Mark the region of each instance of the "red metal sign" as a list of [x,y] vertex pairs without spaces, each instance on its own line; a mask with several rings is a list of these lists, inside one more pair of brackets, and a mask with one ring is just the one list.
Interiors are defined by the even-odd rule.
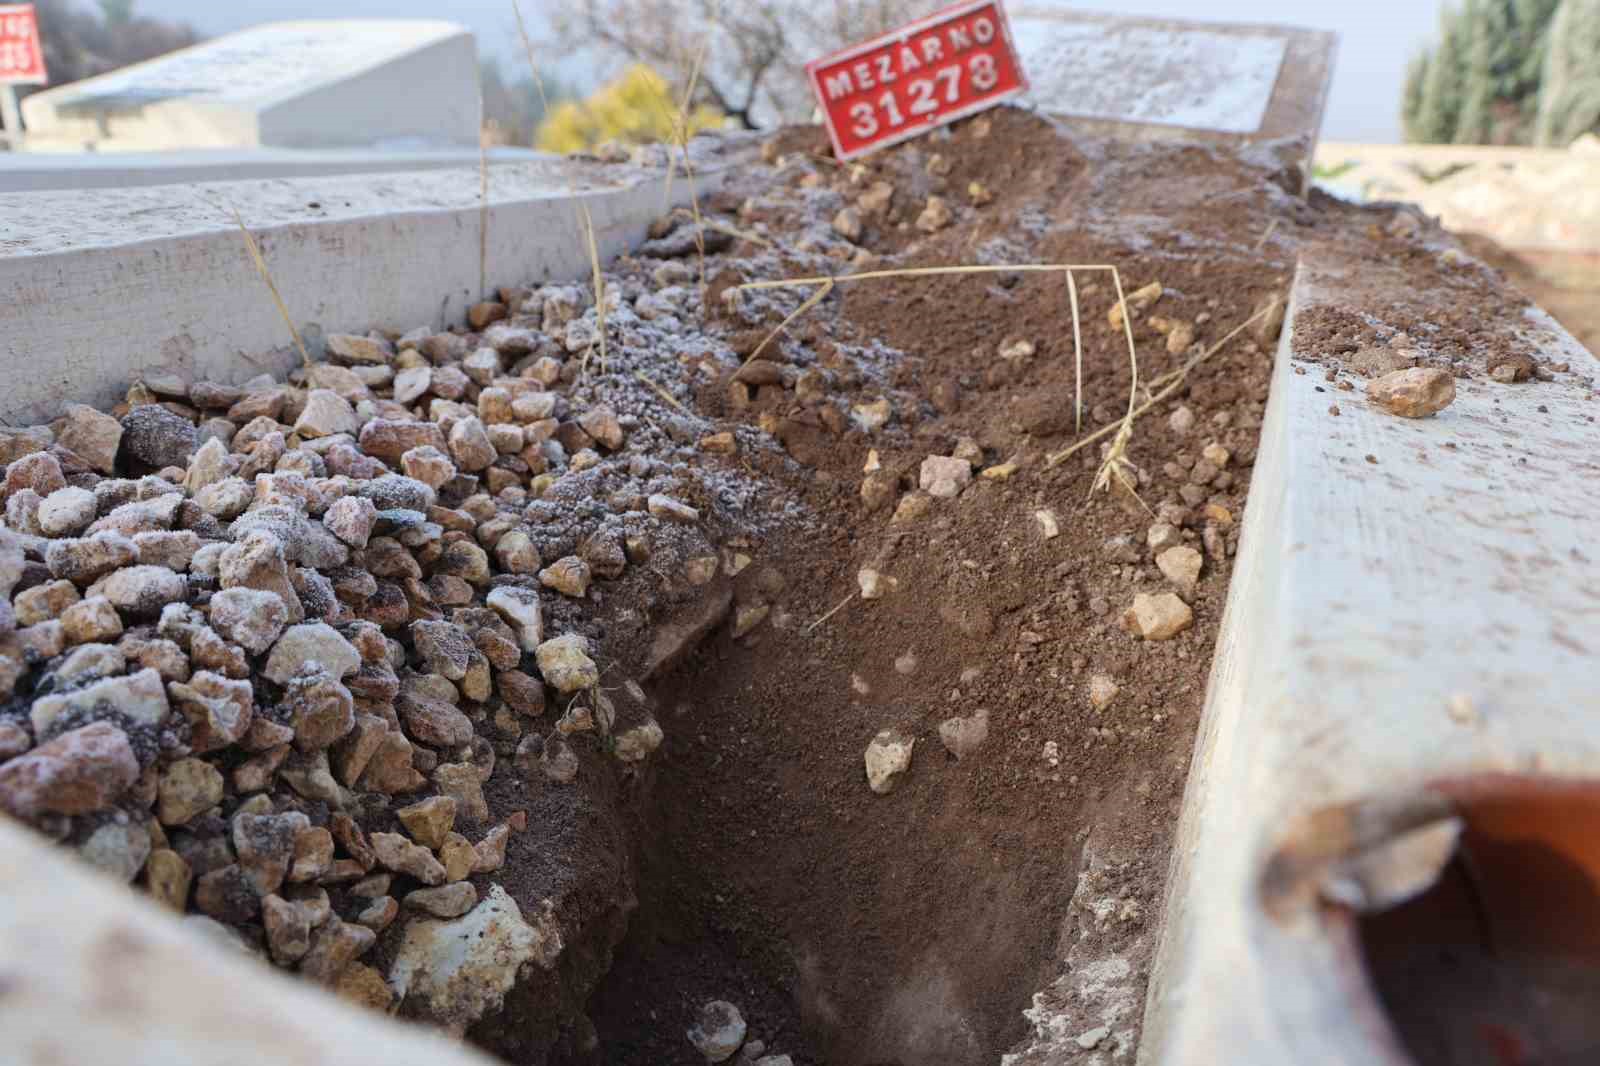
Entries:
[[807,71],[825,116],[836,157],[845,160],[900,142],[1025,92],[1028,87],[1011,40],[1009,24],[1000,0],[971,0],[948,8],[904,28],[808,64]]
[[40,43],[34,4],[0,4],[0,84],[47,84],[48,80],[42,49]]

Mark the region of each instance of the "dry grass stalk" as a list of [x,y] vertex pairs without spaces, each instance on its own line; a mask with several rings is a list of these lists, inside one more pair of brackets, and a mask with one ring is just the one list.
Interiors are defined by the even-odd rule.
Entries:
[[[702,216],[689,148],[691,107],[710,42],[709,30],[693,63],[674,123],[674,130],[682,158],[686,181],[689,185],[692,215],[696,228],[696,244],[701,290],[706,286],[705,240],[704,236],[705,224]],[[670,204],[672,179],[674,170],[669,149],[665,198],[665,202]],[[713,15],[712,26],[720,14],[720,3]]]
[[886,278],[989,273],[1043,273],[1092,270],[1115,271],[1117,267],[1101,264],[1003,264],[997,265],[943,266],[887,269],[842,275],[829,275],[747,282],[735,287],[740,290],[814,286],[826,283],[842,283]]
[[1265,232],[1253,248],[1253,253],[1259,253],[1264,246],[1271,237],[1279,225],[1279,219],[1274,218]]
[[1156,379],[1151,386],[1164,386],[1142,405],[1138,405],[1139,377],[1137,353],[1126,296],[1117,266],[1102,264],[1017,264],[1009,265],[955,266],[891,269],[838,276],[822,276],[751,282],[736,287],[732,291],[818,285],[818,291],[774,329],[750,357],[755,358],[773,338],[789,326],[799,315],[817,303],[838,283],[884,278],[974,274],[978,273],[1065,272],[1074,330],[1076,391],[1075,403],[1080,419],[1082,406],[1082,354],[1081,317],[1073,271],[1107,271],[1113,276],[1129,358],[1131,375],[1128,411],[1114,426],[1107,426],[1047,459],[1046,468],[1052,468],[1086,446],[1115,432],[1112,443],[1096,475],[1090,491],[1109,490],[1114,479],[1138,499],[1126,452],[1137,418],[1173,393],[1194,367],[1209,359],[1239,333],[1272,312],[1271,305],[1255,313],[1204,352],[1188,361],[1182,368]]
[[[734,287],[730,291],[806,286],[821,286],[815,293],[768,334],[747,359],[746,363],[754,359],[800,315],[825,298],[837,283],[885,278],[992,273],[1041,272],[1066,274],[1075,342],[1076,406],[1081,430],[1082,386],[1082,348],[1080,314],[1073,271],[1110,271],[1116,283],[1126,326],[1128,317],[1118,269],[1114,266],[1102,264],[1016,264],[942,267],[903,268],[837,276],[824,276],[751,282]],[[1131,327],[1126,332],[1131,360],[1136,364]],[[1130,408],[1134,399],[1130,395]]]
[[1115,271],[1116,267],[1100,265],[1084,266],[1062,262],[1020,262],[1011,266],[915,267],[900,267],[891,271],[863,271],[859,274],[817,275],[813,277],[789,277],[771,282],[747,282],[729,289],[730,293],[757,288],[799,288],[808,285],[821,285],[822,291],[815,293],[767,335],[744,362],[754,359],[792,322],[817,304],[842,282],[866,282],[887,277],[931,277],[948,274],[1058,274],[1065,271],[1069,278],[1073,271]]
[[768,344],[781,334],[790,323],[821,301],[831,292],[834,286],[831,280],[822,285],[765,337],[746,359],[746,364],[754,360],[764,351]]
[[518,0],[512,0],[512,6],[533,79],[540,98],[542,111],[547,116],[549,111],[549,101],[546,94],[545,88],[536,63],[533,47],[525,25]]
[[1128,411],[1091,486],[1091,493],[1100,490],[1110,491],[1113,477],[1137,500],[1136,478],[1131,475],[1132,463],[1126,458],[1126,447],[1132,435],[1139,383],[1138,366],[1130,316],[1119,272],[1113,270],[1112,275],[1121,311],[1121,319],[1129,350],[1131,378]]
[[687,408],[660,385],[642,371],[635,371],[635,377],[654,392],[662,400],[686,415],[690,414]]
[[283,299],[271,275],[262,253],[253,235],[245,225],[237,209],[229,208],[242,234],[256,270],[267,286],[303,360],[303,365],[308,367],[312,364],[309,354]]
[[1120,433],[1125,429],[1131,430],[1132,422],[1175,393],[1193,369],[1213,357],[1240,333],[1270,313],[1274,305],[1269,304],[1245,320],[1200,354],[1190,359],[1181,367],[1155,379],[1151,384],[1160,387],[1151,399],[1134,410],[1131,415],[1084,438],[1058,453],[1047,457],[1045,469],[1052,468],[1091,444],[1114,432]]
[[487,144],[480,135],[480,272],[479,299],[483,299],[488,290],[487,281],[487,265],[489,206],[488,196],[489,182],[487,155]]
[[853,592],[837,605],[807,627],[806,633],[809,634],[839,612],[855,598],[857,593]]
[[[586,205],[580,202],[579,209],[585,233],[591,263],[596,305],[597,327],[601,372],[606,374],[608,361],[607,346],[606,290],[591,215]],[[588,358],[590,349],[586,351],[580,369],[580,374],[587,371]]]
[[1083,376],[1082,372],[1083,354],[1080,319],[1080,311],[1077,288],[1072,272],[1068,270],[1066,275],[1073,326],[1075,358],[1074,377],[1074,386],[1075,434],[1081,433],[1081,425],[1083,408],[1082,389]]
[[[727,234],[741,240],[749,242],[765,248],[775,247],[771,241],[751,231],[743,230],[730,224],[714,219],[706,218],[701,223],[703,228]],[[679,208],[673,211],[673,215],[687,215],[692,221],[693,215],[689,209]]]
[[741,240],[769,249],[775,247],[771,241],[757,234],[713,219],[703,221],[704,228],[713,230],[727,234]]

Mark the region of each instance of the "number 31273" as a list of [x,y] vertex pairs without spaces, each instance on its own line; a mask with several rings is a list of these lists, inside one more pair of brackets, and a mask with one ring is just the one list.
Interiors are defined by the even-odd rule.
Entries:
[[[931,77],[917,78],[908,83],[907,89],[910,99],[907,109],[912,116],[924,116],[940,110],[938,96],[942,94],[945,104],[955,104],[960,100],[963,65],[955,62],[940,69]],[[874,137],[880,129],[879,111],[885,117],[890,128],[898,127],[906,123],[893,89],[883,92],[875,104],[864,101],[853,104],[850,109],[852,132],[857,138],[868,139]],[[978,52],[965,63],[973,89],[980,93],[992,90],[999,81],[999,73],[994,56]]]

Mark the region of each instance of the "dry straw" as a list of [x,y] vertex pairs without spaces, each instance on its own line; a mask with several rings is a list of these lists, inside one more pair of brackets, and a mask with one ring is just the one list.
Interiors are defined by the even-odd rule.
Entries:
[[480,133],[480,181],[479,185],[480,201],[479,221],[480,225],[480,257],[480,270],[479,299],[484,299],[487,293],[487,266],[489,211],[489,180],[487,150],[487,145]]
[[841,602],[809,625],[805,631],[808,635],[835,615],[856,598],[856,593],[852,592]]
[[[606,287],[599,257],[592,219],[586,204],[579,202],[580,216],[584,229],[592,269],[597,321],[597,341],[600,352],[600,368],[603,375],[608,369],[607,346],[607,328]],[[593,350],[592,346],[586,351],[580,369],[580,374],[587,371],[589,351]]]
[[654,392],[662,400],[686,415],[691,414],[683,404],[642,371],[635,371],[635,377]]
[[1274,300],[1253,314],[1204,351],[1188,360],[1183,366],[1154,380],[1151,384],[1159,388],[1148,401],[1132,411],[1115,425],[1107,426],[1076,442],[1071,446],[1047,458],[1046,468],[1052,468],[1087,446],[1114,432],[1121,436],[1124,429],[1130,431],[1133,422],[1176,392],[1193,369],[1210,359],[1243,331],[1272,313],[1278,302]]
[[[700,207],[697,187],[690,154],[690,118],[693,99],[709,48],[710,34],[709,29],[691,66],[691,71],[674,120],[674,134],[681,156],[686,180],[689,186],[692,215],[696,228],[695,236],[701,289],[706,287],[705,224]],[[675,169],[669,148],[666,178],[664,185],[664,206],[671,204],[671,188]],[[714,26],[720,14],[720,3],[710,23]]]
[[1075,355],[1075,403],[1081,429],[1083,347],[1079,307],[1074,272],[1087,271],[1110,272],[1120,308],[1132,375],[1128,412],[1119,424],[1120,430],[1090,490],[1109,489],[1113,478],[1131,490],[1130,467],[1125,453],[1136,415],[1138,380],[1138,362],[1126,297],[1118,268],[1107,264],[1013,264],[906,268],[872,271],[840,276],[820,276],[751,282],[735,287],[732,291],[814,286],[817,290],[767,335],[746,360],[753,360],[798,317],[824,299],[837,285],[849,282],[906,277],[946,276],[994,273],[1061,273],[1066,277],[1073,328]]
[[311,366],[311,359],[284,301],[272,277],[259,246],[250,230],[246,227],[237,209],[230,207],[230,211],[244,238],[249,254],[258,273],[267,286],[276,304],[278,310],[289,331],[306,367]]
[[512,5],[519,32],[527,57],[531,73],[539,95],[543,112],[548,116],[549,102],[542,79],[535,58],[534,50],[517,0],[512,0]]

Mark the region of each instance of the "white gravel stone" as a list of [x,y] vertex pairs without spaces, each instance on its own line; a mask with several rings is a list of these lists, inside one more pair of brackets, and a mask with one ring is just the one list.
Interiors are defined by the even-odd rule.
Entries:
[[1136,596],[1132,605],[1124,614],[1124,625],[1129,631],[1146,640],[1159,641],[1170,639],[1193,624],[1193,613],[1187,604],[1175,594],[1169,592],[1152,595],[1141,593]]
[[545,681],[563,693],[568,694],[585,690],[597,686],[599,679],[598,668],[589,654],[589,642],[579,634],[568,634],[540,643],[535,652],[538,668]]
[[647,506],[650,514],[656,517],[683,523],[693,523],[699,521],[699,512],[695,508],[667,496],[655,493],[647,498]]
[[1103,674],[1095,674],[1090,677],[1088,684],[1088,697],[1092,707],[1096,710],[1102,710],[1109,705],[1119,692],[1119,687],[1110,676]]
[[1166,522],[1158,522],[1150,526],[1147,535],[1147,544],[1152,552],[1158,554],[1168,549],[1182,544],[1182,537],[1180,531],[1173,525]]
[[989,712],[980,708],[969,716],[950,718],[941,723],[939,730],[941,741],[947,750],[959,760],[974,754],[987,740],[989,728]]
[[548,971],[553,968],[564,946],[552,913],[535,914],[531,925],[501,885],[492,885],[481,902],[462,917],[448,921],[419,918],[407,923],[389,975],[389,985],[405,1009],[459,1034],[484,1015],[499,1009],[524,965],[531,962]]
[[342,542],[354,548],[365,548],[377,517],[377,508],[369,498],[353,496],[345,496],[332,504],[323,515],[323,526]]
[[35,700],[30,710],[30,717],[36,735],[42,739],[49,734],[51,725],[63,715],[73,711],[91,714],[99,707],[108,707],[141,724],[157,725],[166,719],[170,710],[165,687],[158,672],[153,669],[145,669],[130,675],[107,678],[67,693],[42,696]]
[[896,589],[899,583],[897,578],[883,574],[874,568],[864,567],[859,570],[857,578],[862,600],[874,600],[879,599]]
[[305,407],[293,427],[304,439],[343,434],[355,435],[359,430],[360,422],[350,404],[337,393],[329,389],[314,389],[307,395]]
[[138,565],[117,570],[100,584],[100,593],[121,611],[138,615],[157,615],[166,604],[184,601],[188,586],[183,576],[165,567],[149,565]]
[[736,1006],[726,1001],[713,1000],[703,1006],[694,1026],[686,1033],[689,1041],[709,1063],[719,1063],[730,1059],[743,1044],[747,1031],[747,1024]]
[[619,760],[632,763],[642,761],[660,746],[665,736],[659,724],[652,718],[643,723],[618,733],[614,736],[614,753]]
[[326,623],[316,622],[292,626],[274,644],[262,673],[282,686],[309,664],[320,665],[337,681],[360,667],[360,655],[346,639]]
[[486,604],[497,612],[516,632],[519,645],[526,652],[536,651],[543,642],[542,612],[538,593],[532,590],[513,586],[502,586],[491,591],[486,599]]
[[921,464],[919,476],[919,487],[933,497],[947,499],[955,497],[971,482],[973,468],[968,460],[943,456],[928,456]]
[[89,525],[96,517],[97,503],[94,493],[86,489],[70,486],[53,491],[39,503],[36,519],[41,530],[47,537],[74,535]]
[[264,652],[281,636],[289,614],[283,600],[274,592],[242,587],[220,590],[212,596],[209,605],[210,623],[225,640],[240,645],[253,654]]
[[396,403],[410,404],[427,392],[431,384],[432,367],[417,367],[401,371],[395,376],[393,397]]
[[910,767],[915,741],[895,729],[880,731],[868,745],[864,754],[865,770],[869,786],[874,793],[884,795],[893,791],[901,777]]
[[1162,551],[1156,558],[1156,564],[1165,577],[1175,585],[1185,598],[1193,596],[1202,568],[1203,560],[1201,553],[1193,548],[1185,546],[1175,546]]

